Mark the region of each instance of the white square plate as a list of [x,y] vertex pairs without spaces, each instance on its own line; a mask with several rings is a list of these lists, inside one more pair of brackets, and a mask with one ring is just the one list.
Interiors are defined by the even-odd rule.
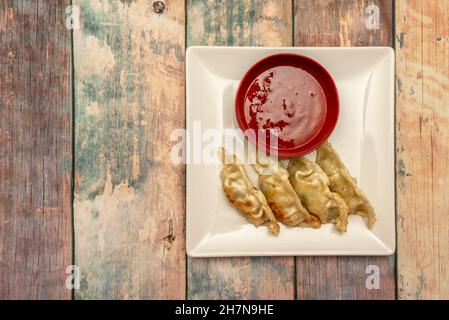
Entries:
[[[282,225],[279,236],[271,236],[265,227],[257,228],[247,222],[227,201],[223,193],[219,176],[222,164],[187,164],[186,191],[186,230],[187,254],[193,257],[242,256],[333,255],[392,255],[395,250],[395,187],[394,162],[394,50],[384,47],[340,48],[196,47],[189,47],[186,57],[186,107],[188,136],[192,139],[199,134],[192,123],[201,120],[201,130],[212,128],[221,130],[228,129],[237,130],[234,121],[234,97],[239,81],[249,67],[265,56],[276,53],[289,52],[306,55],[320,62],[330,73],[337,85],[340,97],[340,116],[335,130],[331,136],[330,141],[375,208],[377,221],[372,231],[368,229],[364,220],[360,216],[350,215],[348,231],[340,235],[332,224],[323,225],[320,229],[289,228]],[[252,169],[247,168],[256,186],[257,180]]]

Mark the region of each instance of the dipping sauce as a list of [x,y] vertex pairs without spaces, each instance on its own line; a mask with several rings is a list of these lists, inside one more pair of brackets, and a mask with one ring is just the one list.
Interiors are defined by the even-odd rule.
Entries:
[[274,135],[278,137],[278,148],[293,148],[303,145],[315,137],[323,125],[326,115],[326,98],[322,88],[316,79],[307,72],[299,68],[291,66],[278,66],[269,69],[260,74],[251,84],[245,96],[244,111],[245,118],[249,127],[257,132],[262,129],[266,130],[267,137]]

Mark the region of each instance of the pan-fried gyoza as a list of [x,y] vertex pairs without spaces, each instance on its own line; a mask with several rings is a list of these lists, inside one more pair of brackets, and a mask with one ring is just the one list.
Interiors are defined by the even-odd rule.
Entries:
[[299,198],[290,183],[288,177],[288,172],[280,163],[276,165],[276,168],[272,167],[269,168],[270,173],[265,175],[262,167],[259,163],[253,166],[259,175],[259,186],[266,198],[270,207],[278,220],[287,226],[294,227],[294,226],[319,228],[321,224],[318,218],[312,215],[303,207]]
[[336,152],[329,143],[324,143],[317,151],[317,157],[316,162],[328,176],[330,180],[330,190],[339,194],[346,202],[349,208],[349,214],[357,214],[367,218],[368,220],[368,227],[372,228],[376,221],[374,209],[367,198],[362,191],[357,185],[355,179],[351,177],[347,169]]
[[290,160],[288,166],[289,178],[292,185],[299,197],[302,203],[310,213],[314,214],[320,219],[321,223],[335,223],[339,231],[345,232],[347,228],[348,218],[348,207],[345,201],[336,193],[329,191],[330,182],[328,177],[317,164],[303,157],[294,159]]
[[263,193],[254,186],[249,177],[243,164],[233,154],[231,163],[227,163],[227,155],[225,150],[221,147],[221,157],[223,165],[220,175],[222,181],[224,192],[228,200],[244,215],[246,219],[257,227],[263,225],[268,226],[269,230],[275,235],[279,234],[280,229],[275,217],[267,202]]

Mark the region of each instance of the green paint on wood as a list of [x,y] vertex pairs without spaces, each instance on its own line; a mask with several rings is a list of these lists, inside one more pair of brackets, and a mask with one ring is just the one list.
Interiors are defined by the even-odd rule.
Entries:
[[[135,155],[139,156],[145,153],[144,140],[140,139],[144,129],[142,122],[144,110],[143,106],[140,102],[136,115],[131,114],[130,105],[139,102],[134,100],[143,96],[143,88],[134,84],[141,83],[140,72],[134,64],[131,56],[123,54],[122,41],[123,32],[115,21],[119,21],[118,10],[119,4],[113,1],[109,2],[110,7],[109,11],[96,10],[90,6],[92,2],[85,0],[81,4],[80,10],[83,14],[81,18],[82,40],[94,38],[100,49],[110,50],[114,63],[112,67],[87,76],[82,75],[76,77],[76,132],[75,149],[78,150],[75,161],[77,172],[80,178],[78,182],[78,193],[92,199],[104,190],[104,177],[109,173],[112,177],[112,187],[125,181],[133,188],[139,189],[144,181],[148,163],[147,161],[140,161],[138,170],[133,167],[132,159]],[[132,171],[140,173],[137,177],[132,175]],[[98,187],[89,191],[93,184]],[[126,86],[120,85],[122,80]],[[136,139],[138,144],[132,144]],[[81,55],[78,59],[85,59]]]
[[[232,0],[224,2],[207,0],[193,0],[188,2],[188,7],[192,16],[195,16],[195,20],[188,21],[187,28],[187,46],[205,44],[224,46],[250,46],[267,44],[276,45],[283,45],[284,36],[291,35],[291,16],[289,17],[291,5],[283,1],[276,3],[273,1],[260,1],[252,0],[240,1]],[[286,35],[281,35],[275,34],[281,29]],[[283,16],[276,16],[277,13]],[[280,4],[284,8],[279,8]]]
[[[75,80],[75,179],[75,262],[81,268],[82,288],[74,293],[77,299],[160,298],[183,298],[185,294],[184,217],[184,171],[182,166],[174,166],[169,162],[170,132],[184,125],[184,2],[180,0],[167,0],[165,13],[157,15],[153,11],[151,1],[76,0],[75,4],[81,7],[81,30],[74,30]],[[168,233],[173,241],[167,244]]]

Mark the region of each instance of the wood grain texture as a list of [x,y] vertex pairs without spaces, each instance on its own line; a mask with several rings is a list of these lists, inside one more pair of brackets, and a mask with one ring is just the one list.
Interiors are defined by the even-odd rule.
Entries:
[[[391,46],[393,37],[392,20],[392,1],[386,0],[369,1],[361,0],[318,1],[296,0],[295,5],[295,46]],[[297,299],[395,299],[395,273],[394,256],[389,257],[297,257]],[[378,6],[380,15],[380,29],[369,29],[365,28],[366,10],[367,6],[373,4]],[[365,283],[368,274],[364,273],[369,265],[375,265],[379,267],[380,275],[380,289],[367,289]]]
[[[290,0],[280,1],[274,0],[264,1],[260,0],[228,1],[224,2],[203,0],[199,1],[189,0],[187,4],[187,44],[192,45],[219,45],[240,46],[244,45],[271,46],[280,46],[291,45],[292,33],[292,9]],[[294,259],[290,257],[259,257],[255,258],[188,258],[187,287],[187,298],[192,299],[294,299]]]
[[449,299],[449,223],[447,217],[449,206],[449,55],[449,1],[416,1],[396,1],[396,10],[397,122],[397,173],[398,245],[397,253],[398,277],[398,299]]
[[0,299],[69,299],[72,292],[65,287],[66,267],[72,264],[71,219],[71,120],[72,113],[71,94],[71,36],[65,25],[65,1],[0,1]]
[[290,46],[292,41],[292,8],[291,1],[284,0],[280,1],[270,0],[266,1],[258,0],[232,0],[228,1],[210,0],[187,0],[187,45],[248,46]]
[[[390,46],[393,42],[393,6],[391,0],[321,0],[314,1],[306,0],[295,0],[295,45],[308,46],[376,46],[383,45]],[[367,21],[368,15],[372,13],[376,14],[377,9],[371,5],[378,6],[380,19],[378,29],[367,29],[367,22],[370,27],[375,25],[375,21]]]
[[152,1],[142,0],[127,1],[75,0],[81,11],[81,29],[74,32],[75,84],[75,213],[75,260],[81,271],[81,289],[75,293],[78,299],[98,298],[103,299],[123,298],[130,299],[168,299],[185,297],[184,166],[174,166],[169,160],[170,134],[174,128],[184,128],[184,81],[185,13],[184,0],[165,0],[165,11],[159,15],[154,12]]

